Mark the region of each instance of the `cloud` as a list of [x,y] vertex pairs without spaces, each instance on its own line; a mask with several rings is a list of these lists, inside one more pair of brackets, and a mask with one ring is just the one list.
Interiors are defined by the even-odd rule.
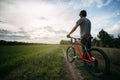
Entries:
[[38,19],[42,20],[46,20],[46,17],[43,17],[43,16]]
[[32,39],[34,39],[38,38],[36,39],[40,38],[38,39],[45,38],[54,39],[62,36],[62,38],[64,34],[65,36],[68,32],[65,30],[60,29],[60,30],[55,29],[55,27],[51,26],[46,26],[44,27],[43,27],[33,30],[27,33],[31,34],[30,35]]
[[[109,6],[112,1],[113,0],[0,0],[0,29],[2,29],[4,33],[4,34],[2,33],[0,34],[4,36],[5,39],[11,39],[15,40],[15,38],[18,40],[29,41],[33,42],[37,42],[58,43],[62,39],[66,39],[66,36],[73,27],[75,23],[79,18],[78,14],[81,9],[86,9],[88,12],[88,17],[92,22],[92,33],[95,37],[96,36],[98,31],[103,28],[103,29],[113,25],[114,23],[112,17],[113,19],[113,16],[117,18],[119,15],[119,11],[115,12],[114,15],[109,15],[109,12],[102,10],[102,7]],[[79,29],[73,34],[74,35],[79,35]],[[7,32],[8,31],[5,35],[5,31]],[[9,33],[10,30],[11,33]],[[6,35],[7,38],[5,38]],[[117,13],[117,17],[116,15]]]
[[106,29],[110,28],[110,26],[114,25],[113,19],[112,21],[113,16],[110,15],[100,14],[98,15],[97,15],[93,17],[94,16],[90,17],[90,18],[92,25],[91,29],[92,31],[91,32],[93,37],[96,37],[100,30],[102,29]]
[[5,22],[1,20],[0,19],[0,23],[7,23]]
[[109,5],[112,1],[113,0],[105,0],[105,3],[104,1],[103,3],[104,0],[96,0],[97,6],[98,8],[102,8],[101,7]]
[[106,28],[106,31],[110,34],[116,35],[115,36],[115,37],[119,36],[117,35],[120,34],[120,21],[116,22],[112,27],[108,28]]
[[51,26],[47,26],[43,28],[49,32],[54,32],[56,34],[65,34],[69,32],[66,30],[61,29],[57,30],[53,29],[56,28]]
[[[107,6],[113,1],[111,0],[75,0],[77,1],[72,0],[68,3],[73,6],[74,10],[76,8],[80,9],[81,8],[87,8],[95,6],[94,5],[98,7],[96,8],[100,8],[106,6]],[[75,7],[75,8],[74,9],[74,7]]]
[[28,32],[23,31],[13,32],[8,30],[2,29],[0,29],[0,39],[13,40],[18,40],[29,39],[29,35],[25,34]]
[[[36,28],[49,25],[54,24],[66,24],[66,19],[67,20],[69,20],[69,22],[71,22],[72,18],[68,16],[72,15],[70,14],[75,14],[71,11],[73,10],[67,10],[67,5],[63,4],[55,4],[49,3],[46,1],[47,2],[42,2],[41,0],[38,2],[33,1],[35,2],[32,1],[34,0],[31,0],[31,2],[28,1],[28,2],[25,1],[17,2],[13,5],[5,5],[8,7],[0,12],[2,17],[6,20],[7,24],[13,25],[19,27],[19,28],[22,27],[27,30],[27,29],[32,30],[33,27]],[[67,23],[68,25],[69,23],[67,22]]]
[[112,15],[115,17],[120,17],[120,10],[116,10]]
[[0,30],[0,34],[11,34],[12,32],[7,30],[1,29]]

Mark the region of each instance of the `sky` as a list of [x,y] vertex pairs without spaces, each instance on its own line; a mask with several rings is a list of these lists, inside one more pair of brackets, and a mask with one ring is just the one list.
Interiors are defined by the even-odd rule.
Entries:
[[[61,41],[59,40],[68,40],[66,37],[66,36],[71,30],[74,26],[76,22],[80,17],[79,16],[79,12],[82,10],[86,10],[87,12],[87,18],[89,18],[90,19],[92,24],[91,33],[93,37],[97,37],[98,34],[101,29],[103,29],[109,33],[110,34],[115,36],[113,37],[117,37],[118,34],[120,34],[120,0],[0,0],[0,40],[15,41],[25,42],[42,43],[48,43],[57,44]],[[71,36],[80,37],[80,28],[78,28]]]

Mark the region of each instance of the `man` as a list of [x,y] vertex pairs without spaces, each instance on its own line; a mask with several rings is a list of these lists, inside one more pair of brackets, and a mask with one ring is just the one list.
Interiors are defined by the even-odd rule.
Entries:
[[80,30],[81,40],[83,50],[84,52],[84,46],[88,47],[87,48],[87,49],[91,48],[91,38],[90,40],[91,36],[91,24],[90,20],[86,18],[87,14],[88,13],[84,10],[80,11],[80,15],[79,13],[80,18],[76,23],[72,30],[70,32],[67,36],[67,37],[71,37],[70,36],[78,27],[79,26],[80,26]]

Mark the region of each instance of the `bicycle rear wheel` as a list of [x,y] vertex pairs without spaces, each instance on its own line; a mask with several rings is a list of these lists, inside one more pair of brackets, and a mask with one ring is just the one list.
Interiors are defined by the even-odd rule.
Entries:
[[74,47],[70,46],[69,48],[68,46],[68,50],[67,48],[66,54],[68,62],[72,63],[73,62],[75,58],[74,59],[75,54],[75,50]]
[[99,77],[103,77],[110,72],[110,61],[108,57],[105,53],[105,52],[98,48],[92,48],[89,50],[88,51],[94,60],[94,62],[85,62],[85,66],[89,73],[90,73],[94,76]]

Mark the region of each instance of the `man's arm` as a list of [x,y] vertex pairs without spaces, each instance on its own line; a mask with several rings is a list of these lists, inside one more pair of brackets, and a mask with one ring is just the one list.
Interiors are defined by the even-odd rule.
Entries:
[[67,37],[71,37],[69,36],[76,30],[79,25],[76,23],[72,30],[70,32],[67,36]]

